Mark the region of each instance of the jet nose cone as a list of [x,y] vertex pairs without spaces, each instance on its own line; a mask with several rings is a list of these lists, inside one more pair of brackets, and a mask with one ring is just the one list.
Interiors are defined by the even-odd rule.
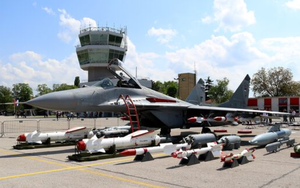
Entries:
[[46,94],[42,96],[35,98],[29,101],[27,101],[27,104],[43,109],[51,110],[68,111],[73,111],[77,103],[76,102],[73,92],[69,90],[65,91],[62,91]]

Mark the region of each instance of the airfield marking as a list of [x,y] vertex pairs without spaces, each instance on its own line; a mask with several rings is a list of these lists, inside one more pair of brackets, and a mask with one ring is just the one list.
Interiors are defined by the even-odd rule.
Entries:
[[[96,166],[114,163],[123,162],[133,160],[133,157],[120,160],[109,161],[105,162],[91,164],[78,166],[72,166],[66,165],[59,163],[53,162],[46,160],[40,159],[36,157],[27,156],[23,156],[23,157],[38,161],[45,163],[61,166],[66,167],[64,168],[51,170],[36,172],[23,174],[8,176],[4,177],[0,177],[0,181],[3,180],[21,177],[43,174],[57,172],[71,170],[77,170],[101,176],[128,182],[136,184],[143,185],[149,187],[159,188],[163,188],[163,186],[161,186],[145,183],[146,182],[137,181],[130,179],[120,177],[103,173],[90,170],[86,169],[82,169],[82,168]],[[11,152],[9,151],[0,149],[0,152],[3,153],[13,155],[23,155],[23,154]],[[162,156],[166,154],[157,154],[152,156],[154,156],[154,157],[158,156]]]

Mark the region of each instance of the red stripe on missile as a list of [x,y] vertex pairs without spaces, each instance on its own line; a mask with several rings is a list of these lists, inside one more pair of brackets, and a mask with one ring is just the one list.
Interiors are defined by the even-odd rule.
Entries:
[[188,123],[194,123],[198,120],[197,119],[196,117],[192,117],[187,119]]

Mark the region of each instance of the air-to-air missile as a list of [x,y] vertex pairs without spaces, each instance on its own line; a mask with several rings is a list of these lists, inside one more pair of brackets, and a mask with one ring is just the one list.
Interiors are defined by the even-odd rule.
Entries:
[[[153,153],[163,152],[170,153],[178,149],[183,148],[190,149],[190,145],[187,143],[179,144],[167,143],[163,143],[158,146],[150,147],[141,148],[133,149],[128,149],[121,152],[119,153],[122,155],[128,156],[137,155],[142,155],[148,152],[152,154]],[[167,151],[169,150],[170,152]]]
[[274,142],[278,141],[280,139],[288,139],[288,138],[291,134],[291,130],[289,129],[280,129],[280,124],[276,124],[270,128],[267,133],[260,134],[256,136],[251,140],[248,142],[253,145],[258,145],[260,146],[268,144]]
[[82,139],[91,137],[93,134],[90,129],[89,129],[85,127],[77,127],[65,131],[55,132],[44,133],[37,131],[35,131],[31,133],[25,133],[17,137],[17,141],[20,143],[37,144],[42,144],[48,142],[48,143],[53,142],[66,142],[77,141]]
[[186,150],[185,151],[181,149],[178,150],[173,152],[171,155],[175,158],[182,159],[182,158],[186,159],[193,154],[197,156],[197,157],[202,154],[204,154],[210,151],[211,151],[214,157],[220,157],[221,155],[222,145],[215,142],[209,142],[211,143],[207,143],[207,147],[202,148],[198,149]]
[[237,154],[229,153],[231,154],[223,155],[221,157],[221,162],[230,163],[232,163],[234,159],[239,159],[243,157],[246,157],[248,161],[254,160],[255,159],[255,155],[254,157],[253,153],[255,150],[254,148],[251,152],[249,149],[244,149],[241,153]]
[[82,139],[84,140],[78,142],[76,147],[79,152],[84,153],[97,153],[99,152],[104,153],[109,149],[114,146],[117,150],[122,149],[126,149],[136,147],[154,146],[159,144],[160,142],[160,137],[153,131],[143,130],[139,130],[127,135],[124,137],[110,138],[106,138],[102,137],[98,138],[95,134],[91,139]]

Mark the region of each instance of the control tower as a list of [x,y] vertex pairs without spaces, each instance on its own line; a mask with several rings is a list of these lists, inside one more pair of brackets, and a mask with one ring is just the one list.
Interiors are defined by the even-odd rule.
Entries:
[[127,48],[127,36],[126,38],[127,29],[118,29],[107,27],[89,27],[81,30],[79,36],[80,41],[80,45],[76,46],[76,51],[80,65],[81,69],[88,71],[88,82],[92,82],[97,81],[103,78],[112,75],[107,69],[108,62],[113,58],[117,58],[124,62],[126,54]]

